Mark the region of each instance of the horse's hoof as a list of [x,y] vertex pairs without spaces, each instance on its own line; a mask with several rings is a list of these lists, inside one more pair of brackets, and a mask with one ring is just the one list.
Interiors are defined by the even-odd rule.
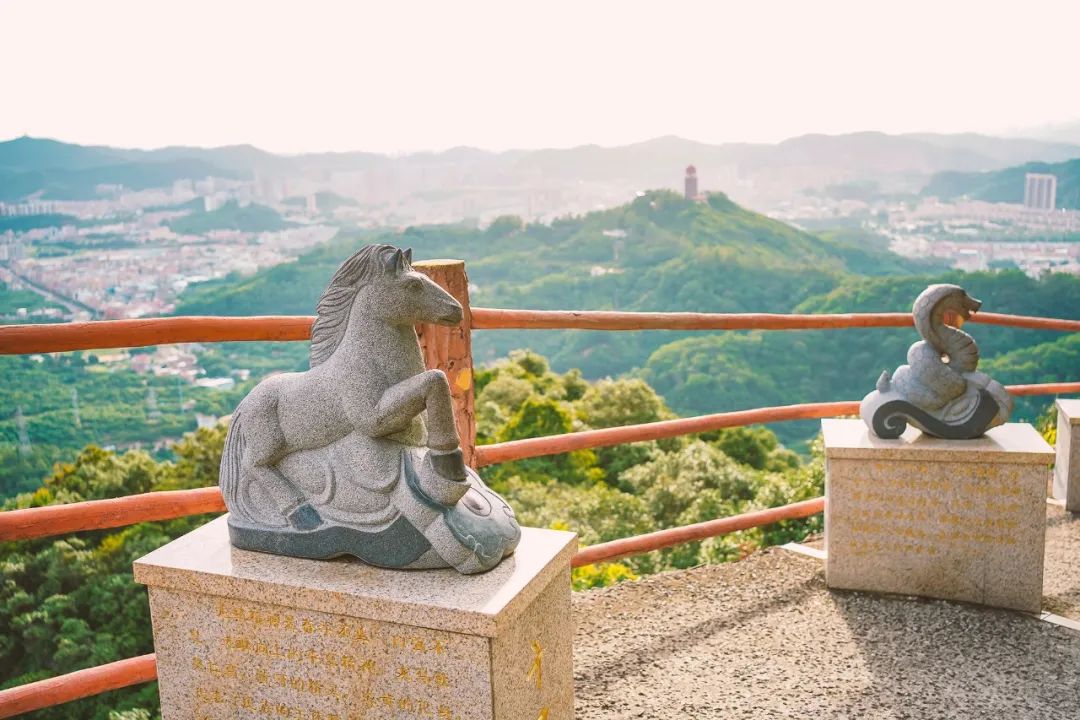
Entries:
[[308,503],[304,503],[288,514],[287,518],[292,527],[302,531],[315,529],[322,524],[322,519],[318,512]]
[[458,481],[467,479],[467,475],[462,452],[460,448],[447,452],[443,452],[432,450],[428,452],[427,458],[432,468],[437,474],[446,479]]

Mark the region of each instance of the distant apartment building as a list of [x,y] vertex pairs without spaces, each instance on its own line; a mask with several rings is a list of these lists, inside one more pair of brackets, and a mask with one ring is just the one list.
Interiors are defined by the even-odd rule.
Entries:
[[698,196],[698,180],[695,165],[690,165],[685,169],[684,190],[685,198],[689,200],[695,200]]
[[54,203],[32,202],[11,204],[0,203],[0,216],[8,216],[10,217],[52,214],[56,212],[56,207]]
[[1056,202],[1056,176],[1048,174],[1027,173],[1025,180],[1024,206],[1028,208],[1043,210],[1054,210]]

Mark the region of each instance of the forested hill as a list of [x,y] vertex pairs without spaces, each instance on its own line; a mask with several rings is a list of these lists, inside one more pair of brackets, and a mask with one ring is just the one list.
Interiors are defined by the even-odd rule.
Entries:
[[[710,194],[706,202],[691,202],[671,192],[652,192],[624,206],[552,223],[523,226],[516,217],[501,218],[484,230],[447,226],[410,228],[401,233],[341,238],[302,257],[297,262],[279,266],[244,279],[230,278],[197,286],[183,295],[177,314],[311,314],[319,293],[338,264],[362,243],[378,241],[414,248],[415,257],[454,257],[466,259],[476,305],[544,309],[690,310],[724,312],[757,311],[785,312],[806,297],[829,291],[851,272],[910,273],[920,266],[874,247],[826,240],[737,206],[722,194]],[[634,335],[499,332],[478,335],[480,357],[496,357],[516,347],[531,345],[551,356],[558,367],[579,367],[591,377],[624,371],[640,364],[651,351]],[[653,347],[671,335],[655,334],[648,344]],[[606,346],[594,354],[584,349]]]
[[[1036,281],[1017,272],[969,274],[928,270],[876,247],[826,240],[740,208],[718,193],[697,204],[670,192],[649,193],[626,206],[543,225],[522,226],[515,218],[502,218],[484,231],[455,227],[421,227],[364,238],[342,238],[293,262],[241,280],[222,280],[198,286],[184,295],[178,314],[312,314],[317,296],[336,267],[356,246],[375,240],[413,247],[416,257],[457,257],[466,259],[475,305],[508,308],[729,312],[834,312],[907,310],[920,290],[931,282],[952,281],[970,288],[988,311],[1080,318],[1080,278],[1058,274]],[[483,363],[517,348],[530,348],[548,356],[556,369],[580,368],[588,379],[631,373],[643,374],[679,414],[694,414],[799,402],[860,399],[883,369],[903,364],[907,346],[918,338],[912,330],[864,330],[807,332],[701,333],[660,332],[486,331],[473,334],[475,356]],[[989,367],[998,368],[1009,382],[1080,378],[1080,347],[1052,333],[970,325]],[[1019,367],[1023,349],[1047,343],[1038,356],[1052,358],[1054,368],[1033,379]],[[775,428],[788,441],[806,438],[817,426],[789,424]],[[1033,413],[1037,405],[1028,402],[1020,410]]]
[[[914,329],[869,328],[853,330],[701,334],[668,343],[651,354],[640,373],[678,413],[695,414],[802,402],[860,400],[873,386],[881,372],[905,363],[907,347],[919,338]],[[1059,273],[1036,280],[1014,270],[995,273],[950,273],[882,278],[848,278],[831,292],[805,300],[794,307],[794,312],[820,313],[905,311],[919,292],[933,282],[957,282],[982,301],[986,311],[1080,319],[1080,278]],[[963,328],[977,340],[983,359],[979,368],[1006,384],[1080,380],[1080,335],[969,323]],[[1032,397],[1018,403],[1015,420],[1033,420],[1052,400]],[[817,422],[777,426],[778,434],[789,440],[805,438],[817,430]]]
[[1029,173],[1046,173],[1055,175],[1057,179],[1057,208],[1080,210],[1080,158],[1054,164],[1035,162],[990,172],[943,172],[935,175],[921,193],[925,196],[933,196],[947,201],[962,196],[990,202],[1022,203],[1024,198],[1025,175]]

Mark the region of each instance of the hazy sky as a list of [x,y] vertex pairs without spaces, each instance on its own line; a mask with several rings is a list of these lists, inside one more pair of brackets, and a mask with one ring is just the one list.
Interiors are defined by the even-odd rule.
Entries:
[[316,0],[289,3],[186,0],[0,0],[0,140],[23,134],[127,147],[251,143],[273,151],[345,150],[404,151],[466,145],[490,148],[623,144],[669,133],[708,142],[773,141],[807,132],[886,131],[996,131],[1080,119],[1076,56],[1080,1],[1016,1],[732,0],[711,2],[556,0],[320,2]]

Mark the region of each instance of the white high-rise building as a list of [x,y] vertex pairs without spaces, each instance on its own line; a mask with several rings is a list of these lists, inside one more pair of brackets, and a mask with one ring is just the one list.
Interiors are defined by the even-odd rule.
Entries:
[[1056,176],[1048,174],[1027,173],[1025,180],[1024,206],[1030,208],[1044,210],[1054,210],[1056,203]]

